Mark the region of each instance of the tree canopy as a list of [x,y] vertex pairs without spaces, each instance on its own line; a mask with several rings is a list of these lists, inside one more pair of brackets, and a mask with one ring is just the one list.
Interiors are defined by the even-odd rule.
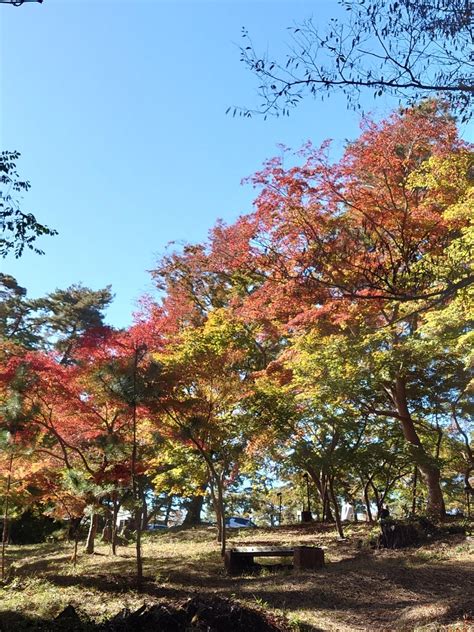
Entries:
[[[140,532],[158,506],[171,508],[175,496],[183,496],[183,506],[202,506],[204,495],[217,523],[222,553],[226,544],[226,516],[233,506],[251,506],[274,525],[276,489],[270,478],[287,490],[289,513],[303,501],[299,490],[304,472],[313,483],[312,504],[321,520],[334,520],[342,537],[341,502],[363,507],[369,522],[389,499],[400,516],[422,511],[442,519],[447,508],[460,507],[472,493],[473,455],[469,422],[472,412],[472,315],[473,311],[472,146],[462,140],[445,105],[431,102],[396,112],[381,122],[364,119],[361,133],[335,162],[329,159],[327,143],[268,161],[250,180],[258,190],[253,210],[230,225],[218,222],[205,242],[186,246],[163,257],[152,272],[160,297],[145,297],[132,327],[117,331],[104,323],[104,311],[112,299],[110,287],[95,291],[77,284],[30,302],[25,289],[11,276],[0,275],[0,440],[2,444],[0,494],[13,513],[36,504],[51,515],[76,520],[87,514],[90,524],[87,550],[91,553],[99,515],[109,526],[114,553],[117,545],[117,516],[124,507],[131,513],[137,546],[137,579],[141,580]],[[254,489],[254,498],[243,500],[242,487]]]
[[375,98],[390,93],[409,105],[429,96],[445,99],[464,121],[472,116],[473,94],[473,6],[470,0],[402,0],[387,2],[380,0],[340,0],[339,5],[345,12],[344,17],[333,17],[326,26],[311,18],[289,28],[291,39],[286,57],[281,59],[259,54],[245,29],[243,33],[245,42],[241,49],[241,60],[259,80],[258,94],[262,100],[258,109],[241,108],[240,113],[249,117],[254,112],[285,115],[303,99],[309,96],[324,98],[334,90],[343,91],[351,108],[359,108],[362,92],[371,92]]

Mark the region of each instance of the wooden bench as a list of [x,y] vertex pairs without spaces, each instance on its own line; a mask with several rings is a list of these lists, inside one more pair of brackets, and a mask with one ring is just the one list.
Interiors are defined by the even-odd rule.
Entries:
[[293,566],[297,569],[316,569],[324,566],[324,553],[323,549],[313,546],[280,547],[272,546],[259,546],[249,547],[238,547],[227,550],[225,554],[225,568],[228,573],[232,575],[248,572],[255,568],[254,557],[291,557],[293,560]]

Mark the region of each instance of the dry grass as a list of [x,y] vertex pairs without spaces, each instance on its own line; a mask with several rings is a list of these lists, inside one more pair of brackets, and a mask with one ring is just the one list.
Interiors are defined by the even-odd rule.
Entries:
[[71,546],[64,544],[11,547],[9,553],[15,568],[14,579],[0,591],[0,612],[19,613],[28,617],[52,617],[70,603],[96,620],[112,615],[125,606],[131,608],[162,598],[179,599],[197,592],[233,596],[249,604],[257,604],[286,615],[297,630],[312,632],[366,630],[374,631],[443,630],[474,630],[472,623],[474,584],[474,542],[461,536],[451,536],[444,541],[402,551],[374,551],[361,545],[368,534],[365,525],[353,526],[346,542],[338,542],[332,529],[289,527],[271,530],[259,529],[232,534],[230,544],[282,544],[310,543],[325,547],[327,567],[317,572],[296,572],[289,568],[265,569],[258,574],[234,578],[225,575],[212,528],[150,534],[145,537],[144,549],[146,581],[141,592],[134,589],[134,547],[122,547],[116,557],[111,556],[109,546],[98,546],[94,556],[81,555],[75,570],[70,563]]

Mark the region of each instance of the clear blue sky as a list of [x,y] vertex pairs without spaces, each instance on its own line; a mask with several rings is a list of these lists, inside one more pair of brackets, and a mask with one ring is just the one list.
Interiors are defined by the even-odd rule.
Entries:
[[[256,104],[255,80],[238,60],[242,26],[247,26],[258,49],[281,52],[288,37],[286,27],[311,15],[323,24],[339,9],[335,0],[306,2],[220,0],[215,2],[142,0],[44,0],[44,4],[28,4],[18,8],[0,4],[1,66],[1,147],[21,151],[20,174],[31,181],[32,189],[25,195],[23,207],[59,231],[58,237],[41,240],[46,253],[43,257],[28,253],[19,261],[9,258],[2,262],[2,271],[15,275],[32,297],[78,282],[97,289],[111,283],[116,297],[107,319],[116,326],[128,325],[137,298],[152,288],[148,272],[169,241],[201,241],[219,216],[229,222],[250,209],[255,191],[239,182],[277,152],[278,142],[295,148],[308,139],[317,143],[330,136],[338,147],[358,133],[359,116],[347,110],[343,97],[333,97],[324,103],[308,100],[287,119],[234,119],[224,113],[229,104]],[[381,100],[376,103],[378,115],[388,112],[389,104]]]

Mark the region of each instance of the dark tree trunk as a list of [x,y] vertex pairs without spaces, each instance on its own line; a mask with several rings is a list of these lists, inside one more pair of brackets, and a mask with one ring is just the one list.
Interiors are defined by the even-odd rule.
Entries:
[[[210,475],[210,490],[212,502],[216,519],[217,531],[217,539],[218,543],[222,543],[222,523],[219,503],[216,494],[215,490],[214,477]],[[210,468],[208,472],[211,472]]]
[[74,547],[73,552],[71,556],[71,561],[74,567],[76,566],[79,541],[80,533],[80,525],[82,518],[80,517],[75,517],[70,519],[70,522],[68,530],[68,541],[74,540]]
[[329,493],[327,487],[324,492],[323,501],[323,522],[334,522],[334,519],[331,508],[331,501]]
[[90,554],[94,554],[95,538],[97,532],[98,522],[98,515],[93,509],[90,519],[90,525],[85,547],[85,553]]
[[169,520],[173,502],[173,497],[171,496],[169,496],[166,508],[166,511],[164,521],[165,526],[168,526]]
[[135,516],[136,538],[136,560],[137,578],[137,582],[138,586],[141,586],[143,579],[143,566],[141,546],[141,537],[142,529],[141,531],[142,519],[142,509],[140,506],[136,511]]
[[441,518],[445,516],[445,506],[442,492],[440,484],[440,470],[438,466],[425,450],[416,431],[416,429],[408,407],[405,384],[405,382],[402,378],[398,377],[392,390],[393,400],[397,408],[401,424],[404,437],[409,442],[412,447],[412,454],[415,462],[425,481],[427,487],[428,493],[427,505],[426,509],[428,514]]
[[369,523],[373,523],[373,518],[370,503],[370,499],[368,491],[369,483],[369,482],[364,485],[364,501],[366,506],[367,516]]
[[344,534],[338,505],[336,496],[334,491],[333,478],[329,476],[329,491],[332,501],[334,510],[336,525],[337,530],[340,537],[344,539]]
[[185,526],[195,526],[201,524],[201,513],[203,505],[204,500],[204,496],[202,494],[191,497],[187,503],[187,512],[183,524]]
[[413,478],[412,495],[412,507],[411,511],[412,515],[416,515],[416,507],[417,491],[417,487],[418,469],[415,465]]
[[146,500],[146,494],[144,493],[143,492],[142,497],[141,525],[141,529],[143,532],[147,528],[149,520],[148,512],[148,508]]
[[323,474],[321,476],[310,464],[306,464],[306,468],[316,486],[321,500],[322,510],[322,522],[333,522],[333,518],[330,506],[330,499],[328,491],[327,475]]
[[112,500],[113,504],[112,519],[112,541],[111,539],[112,554],[116,556],[117,550],[117,543],[118,539],[117,526],[117,520],[118,514],[120,507],[120,502],[116,498],[115,493]]
[[376,506],[377,506],[377,520],[378,518],[382,508],[382,502],[380,497],[379,492],[372,480],[370,482],[370,487],[371,485],[374,494]]
[[2,541],[1,558],[1,576],[2,582],[5,578],[6,566],[6,546],[9,535],[9,507],[11,483],[11,477],[13,461],[13,451],[10,455],[5,498],[3,521]]
[[78,544],[78,537],[77,535],[74,541],[74,548],[71,561],[72,561],[74,567],[76,567],[77,562]]
[[217,487],[217,499],[219,507],[219,511],[221,523],[221,554],[223,558],[225,556],[226,548],[226,533],[225,514],[224,499],[223,482],[220,478],[216,481]]

